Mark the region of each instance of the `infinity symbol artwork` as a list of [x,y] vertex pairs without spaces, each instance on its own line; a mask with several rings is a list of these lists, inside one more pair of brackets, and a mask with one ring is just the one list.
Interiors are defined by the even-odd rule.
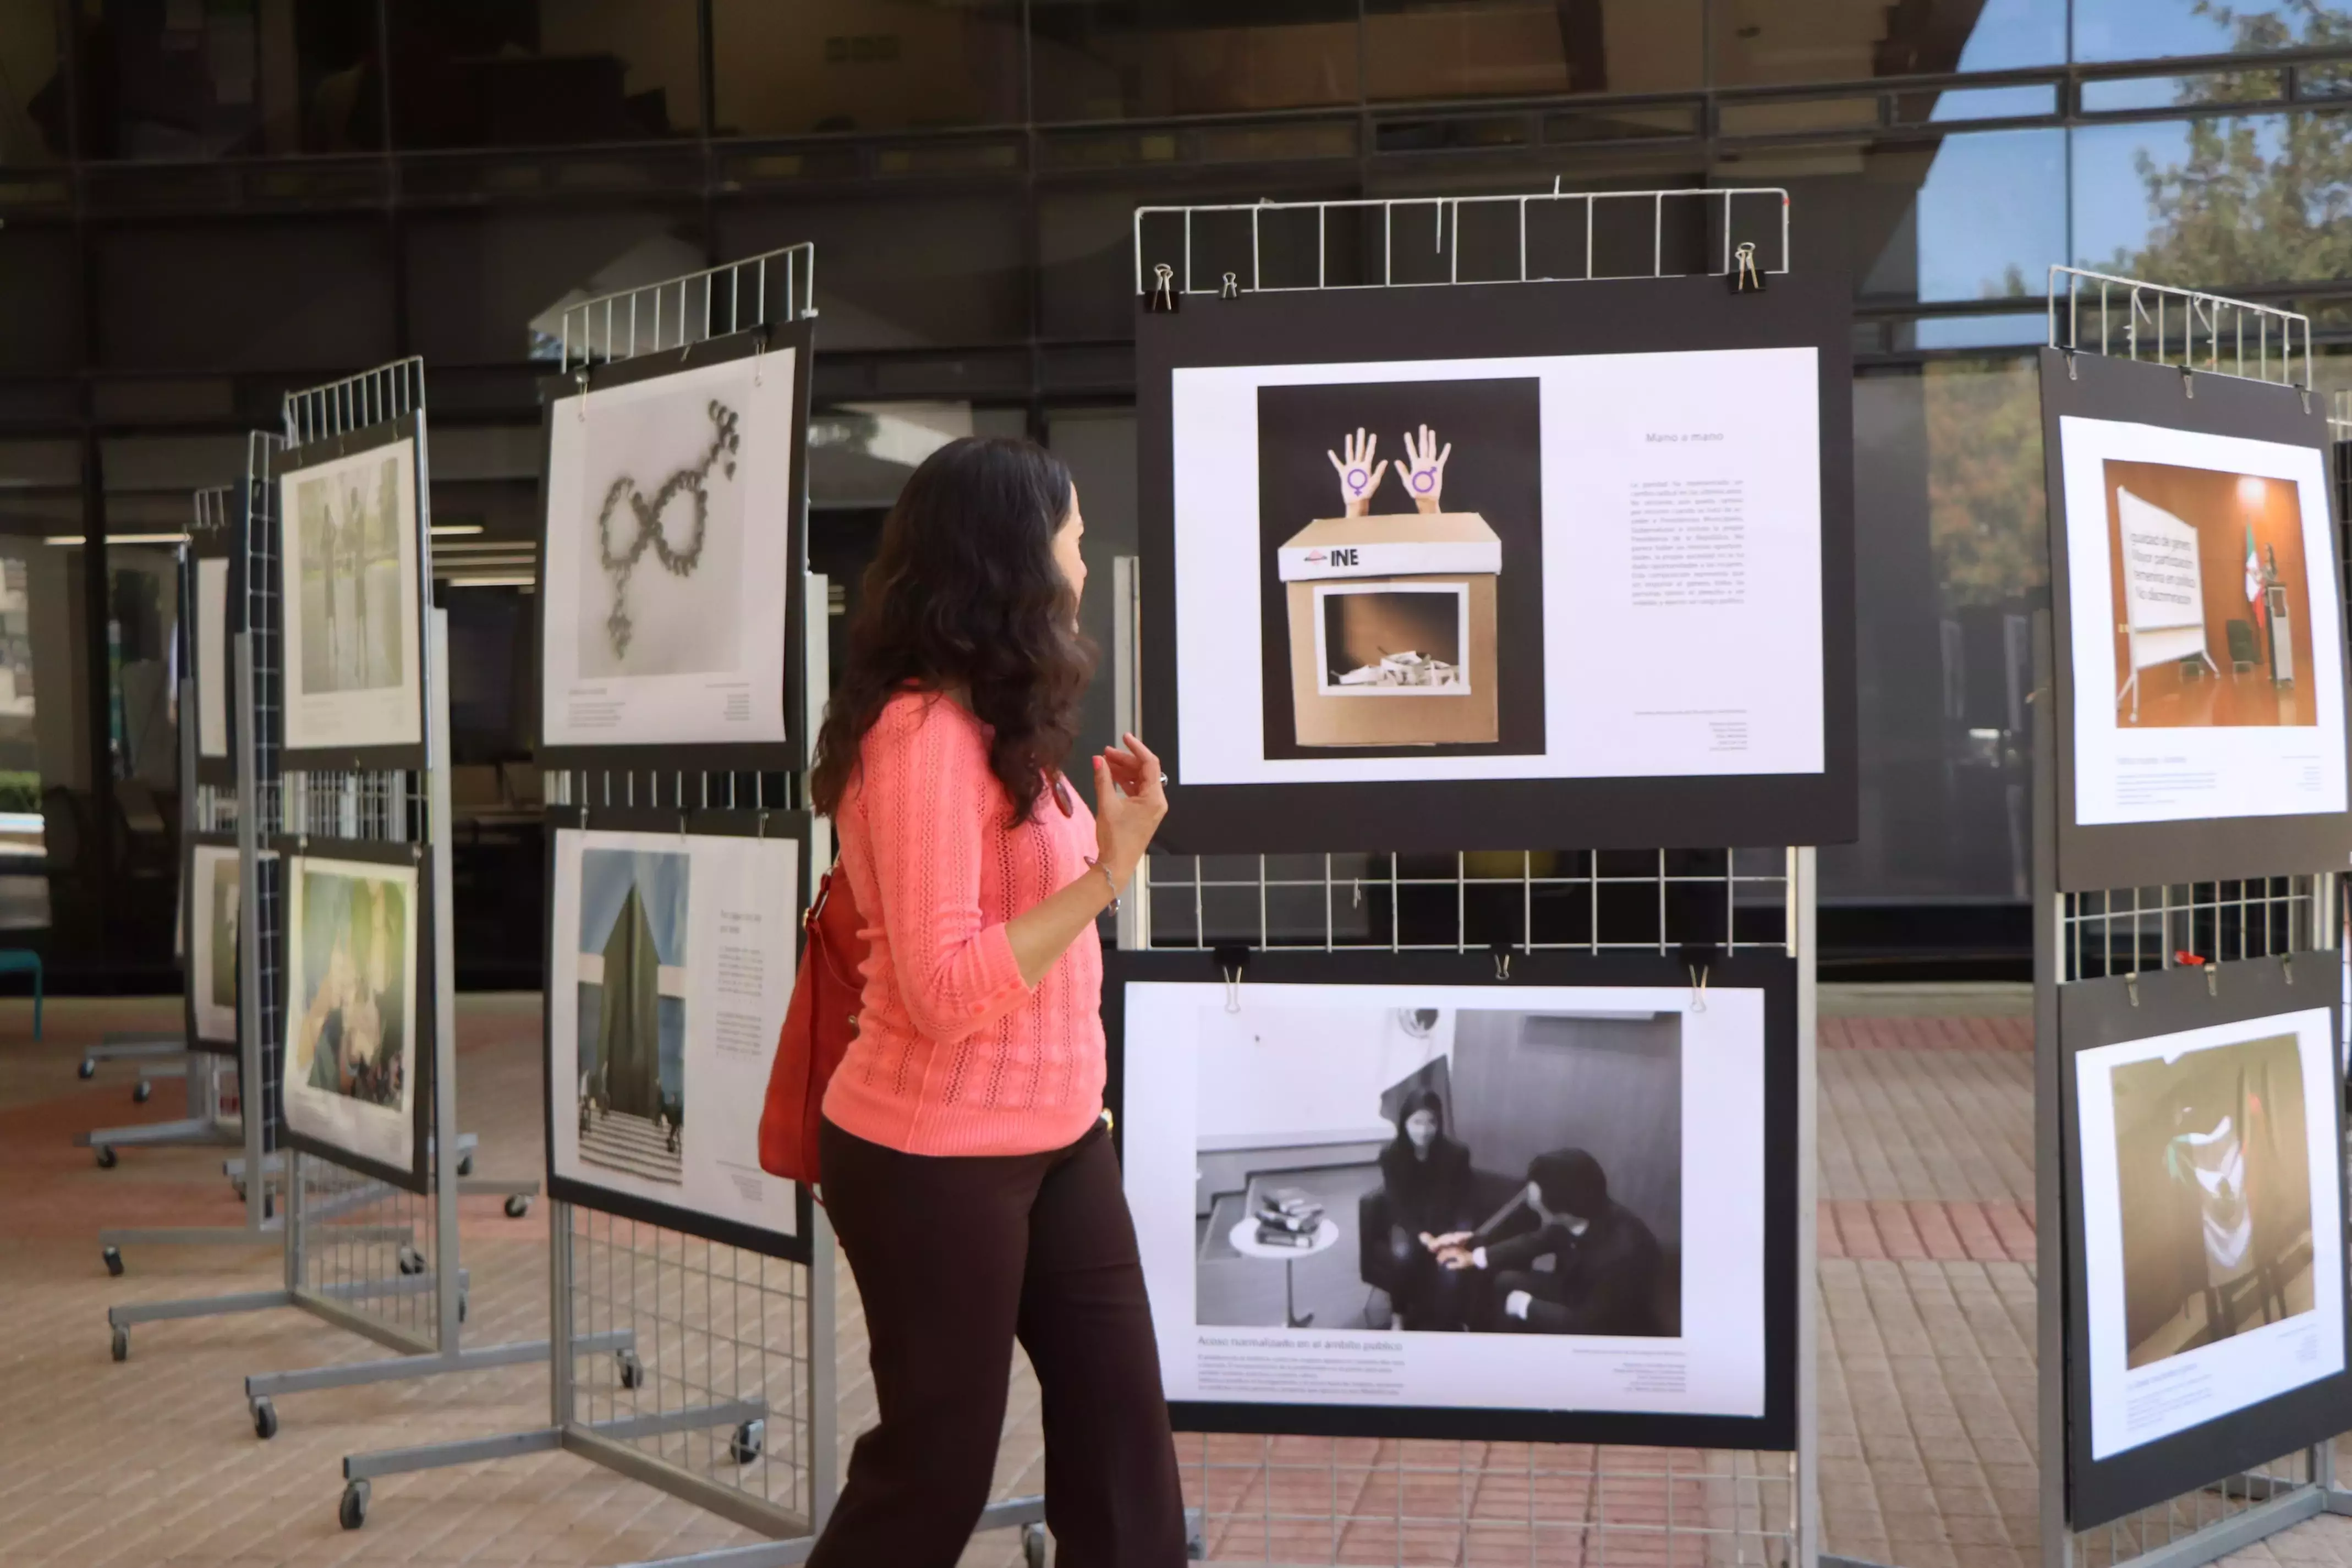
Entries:
[[[615,658],[625,658],[633,630],[625,593],[635,566],[649,548],[671,574],[684,578],[697,568],[707,542],[709,482],[714,468],[727,479],[734,476],[740,446],[739,414],[715,398],[706,405],[713,429],[710,444],[697,463],[671,473],[648,498],[633,476],[620,476],[609,487],[597,521],[599,560],[614,584],[613,605],[606,620],[606,631]],[[661,521],[664,510],[682,491],[693,498],[694,520],[688,542],[673,548]],[[625,549],[615,551],[612,538],[611,521],[625,500],[637,526]]]

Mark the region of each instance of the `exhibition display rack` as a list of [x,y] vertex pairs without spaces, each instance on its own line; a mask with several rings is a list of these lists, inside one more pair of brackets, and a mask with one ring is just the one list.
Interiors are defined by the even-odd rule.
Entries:
[[[2140,864],[2136,886],[2091,885],[2063,869],[2061,836],[2082,831],[2063,823],[2062,773],[2074,743],[2056,698],[2057,660],[2067,658],[2046,607],[2035,616],[2032,818],[2039,1433],[2042,1561],[2049,1568],[2198,1568],[2316,1514],[2352,1512],[2352,1496],[2335,1484],[2330,1439],[2249,1469],[2212,1474],[2160,1502],[2112,1518],[2077,1507],[2070,1489],[2071,1448],[2092,1419],[2076,1389],[2088,1385],[2070,1347],[2070,1314],[2082,1310],[2083,1264],[2073,1245],[2067,1117],[2074,1052],[2066,1033],[2121,995],[2124,1009],[2150,1008],[2141,1030],[2151,1034],[2234,1007],[2248,1014],[2340,1002],[2342,974],[2335,866],[2245,867],[2246,875],[2180,879],[2179,864]],[[2073,379],[2093,357],[2163,365],[2178,373],[2181,397],[2249,380],[2299,394],[2304,413],[2313,413],[2311,323],[2305,316],[2262,304],[2056,265],[2048,272],[2046,379],[2060,362]]]
[[[133,1101],[145,1103],[157,1079],[180,1078],[185,1081],[186,1114],[172,1121],[94,1130],[74,1140],[91,1148],[100,1168],[112,1168],[124,1147],[243,1146],[247,1160],[258,1157],[267,1126],[241,1115],[241,1088],[259,1080],[245,1050],[226,1054],[189,1036],[155,1038],[111,1037],[86,1053],[79,1070],[84,1079],[93,1076],[100,1059],[136,1059],[142,1063]],[[180,725],[178,765],[180,813],[178,854],[184,872],[187,843],[197,834],[223,830],[235,822],[239,794],[200,778],[195,727]],[[129,1243],[216,1244],[249,1242],[270,1218],[262,1202],[249,1202],[243,1226],[108,1231],[101,1235],[102,1255],[110,1272],[121,1272],[121,1246]],[[194,492],[189,541],[227,542],[233,533],[234,488],[215,487]],[[182,603],[189,604],[189,546],[179,550]],[[194,684],[183,678],[179,694],[182,713],[194,713]],[[257,435],[248,439],[248,466],[255,459]]]
[[[431,615],[419,658],[426,722],[421,770],[313,773],[284,767],[285,623],[278,580],[282,547],[275,469],[303,447],[404,417],[416,421],[419,595],[429,604],[429,500],[425,482],[423,364],[414,357],[286,396],[283,437],[255,436],[249,444],[242,628],[233,639],[236,800],[212,806],[206,828],[236,830],[242,879],[238,1030],[247,1092],[247,1152],[236,1171],[255,1235],[274,1231],[283,1245],[283,1283],[275,1289],[201,1299],[128,1304],[109,1309],[115,1360],[126,1359],[133,1324],[296,1307],[399,1352],[389,1359],[257,1374],[245,1381],[256,1436],[276,1435],[278,1395],[536,1361],[547,1352],[544,1340],[469,1349],[461,1343],[467,1300],[456,1209],[459,1192],[505,1197],[510,1215],[524,1213],[538,1184],[469,1180],[471,1141],[454,1134],[456,1038],[447,868],[449,817],[445,620]],[[410,1194],[321,1153],[268,1147],[282,1129],[281,1087],[274,1080],[283,1046],[288,933],[280,840],[407,844],[436,860],[432,908],[418,919],[418,941],[436,943],[435,994],[411,1022],[412,1049],[432,1052],[432,1104],[419,1107],[433,1168],[426,1193]],[[610,1335],[605,1348],[625,1352],[629,1339]],[[217,1239],[247,1240],[241,1227]]]
[[[841,1281],[830,1233],[816,1209],[789,1248],[736,1247],[612,1211],[580,1195],[550,1201],[550,1422],[533,1430],[346,1457],[340,1517],[352,1529],[366,1521],[375,1479],[560,1448],[779,1540],[693,1556],[691,1563],[738,1567],[801,1562],[830,1510],[839,1479],[836,1310]],[[683,367],[702,343],[751,334],[762,349],[776,334],[814,317],[813,246],[803,244],[567,306],[558,342],[561,375],[584,392],[599,370],[659,356]],[[778,768],[772,748],[694,747],[688,769],[667,753],[572,758],[547,776],[551,835],[557,814],[662,813],[684,832],[693,813],[720,809],[778,824],[797,818],[802,776]],[[792,705],[793,761],[806,754],[803,716],[822,713],[826,686],[824,584],[793,561],[793,590],[803,594],[803,691]],[[598,1354],[615,1334],[631,1337],[635,1350],[616,1359]],[[805,510],[805,470],[793,473],[791,509]],[[570,1087],[549,1087],[557,1110],[571,1115]],[[820,833],[818,866],[830,861]]]
[[[1507,978],[1513,950],[1667,956],[1701,986],[1713,953],[1785,953],[1795,962],[1798,991],[1796,1442],[1789,1454],[1695,1449],[1226,1435],[1180,1438],[1197,1544],[1213,1542],[1216,1559],[1281,1564],[1453,1560],[1538,1564],[1570,1552],[1585,1560],[1809,1563],[1821,1560],[1817,1428],[1815,849],[1794,847],[1499,854],[1150,855],[1117,916],[1120,949],[1199,951],[1205,973],[1245,988],[1250,950],[1491,952],[1497,978]],[[1690,276],[1759,288],[1789,272],[1789,196],[1779,189],[1573,193],[1145,208],[1134,216],[1135,289],[1142,310],[1212,310],[1242,293]],[[1141,570],[1124,558],[1114,573],[1117,727],[1136,730],[1140,713]],[[1591,911],[1580,941],[1535,941],[1534,907],[1572,899]],[[1506,1492],[1515,1502],[1499,1515],[1480,1500]],[[1480,922],[1517,932],[1496,942]]]

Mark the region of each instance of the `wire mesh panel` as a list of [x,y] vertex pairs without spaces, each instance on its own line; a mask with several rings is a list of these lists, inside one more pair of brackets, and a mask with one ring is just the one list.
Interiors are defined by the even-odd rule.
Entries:
[[575,1337],[634,1332],[634,1352],[574,1356],[571,1405],[573,1424],[677,1473],[739,1494],[781,1515],[807,1521],[815,1510],[816,1474],[810,1436],[817,1380],[811,1375],[810,1268],[577,1205],[558,1205],[557,1213],[571,1229],[567,1291],[570,1328]]

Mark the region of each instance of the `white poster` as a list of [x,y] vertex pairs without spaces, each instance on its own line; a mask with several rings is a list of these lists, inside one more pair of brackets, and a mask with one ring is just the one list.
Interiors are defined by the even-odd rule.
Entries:
[[562,829],[558,831],[551,917],[556,936],[548,992],[553,1174],[570,1181],[787,1237],[796,1234],[797,1197],[793,1184],[764,1173],[758,1162],[759,1113],[795,973],[800,847],[793,840]]
[[2093,1459],[2101,1459],[2190,1428],[2334,1374],[2345,1369],[2343,1159],[2336,1142],[2329,1013],[2323,1007],[2086,1050],[2074,1057],[2080,1138]]
[[198,707],[199,755],[207,758],[226,758],[228,754],[228,715],[232,680],[227,634],[229,561],[224,557],[198,557],[195,562],[197,657],[195,675]]
[[2087,826],[2340,812],[2347,804],[2340,594],[2332,574],[2326,467],[2316,448],[2070,416],[2060,417],[2074,689],[2075,821]]
[[236,1014],[238,938],[242,893],[240,856],[235,847],[198,844],[192,847],[192,892],[194,912],[188,971],[196,1035],[203,1041],[234,1044],[238,1040]]
[[560,399],[551,407],[542,591],[543,735],[549,746],[770,742],[784,740],[785,610],[792,574],[791,525],[800,482],[793,468],[796,349],[787,348]]
[[415,1169],[418,1054],[433,1049],[417,995],[418,877],[412,867],[297,856],[289,858],[288,965],[289,977],[283,1080],[284,1112],[289,1129],[308,1138],[404,1173]]
[[422,744],[423,726],[420,635],[422,594],[415,440],[404,438],[334,460],[296,469],[279,479],[285,662],[285,746],[292,751]]
[[1687,988],[1396,986],[1244,984],[1234,1012],[1222,984],[1129,983],[1125,992],[1123,1173],[1151,1300],[1167,1394],[1175,1401],[1761,1416],[1765,1403],[1765,1009],[1762,991],[1710,987],[1699,1010]]
[[1809,347],[1752,350],[1180,368],[1171,382],[1179,766],[1181,784],[1820,773],[1825,765],[1818,353]]

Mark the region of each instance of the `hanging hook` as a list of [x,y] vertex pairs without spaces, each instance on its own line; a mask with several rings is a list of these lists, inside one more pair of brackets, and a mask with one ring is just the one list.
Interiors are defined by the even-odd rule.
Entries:
[[1223,286],[1217,289],[1217,298],[1221,300],[1239,300],[1242,296],[1242,288],[1240,280],[1228,271]]

